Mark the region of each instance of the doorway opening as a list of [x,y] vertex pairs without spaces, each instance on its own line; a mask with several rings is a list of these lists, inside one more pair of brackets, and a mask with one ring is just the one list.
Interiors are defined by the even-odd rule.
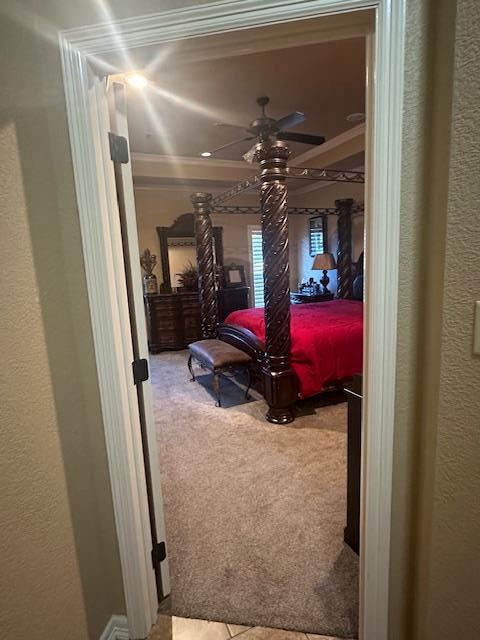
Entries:
[[[124,280],[122,286],[123,252],[118,231],[118,213],[112,199],[112,171],[108,167],[104,127],[96,117],[103,109],[102,88],[95,78],[99,62],[104,66],[107,51],[121,52],[110,63],[109,71],[125,72],[125,49],[130,53],[139,43],[157,45],[182,39],[187,35],[214,34],[229,47],[235,35],[248,34],[247,26],[268,24],[272,15],[287,36],[297,35],[296,27],[308,25],[318,41],[318,25],[311,16],[328,12],[323,3],[306,1],[274,8],[271,2],[249,3],[248,11],[239,12],[227,3],[216,3],[191,10],[174,11],[149,17],[148,34],[143,19],[134,19],[113,25],[98,29],[92,36],[88,28],[63,33],[61,38],[71,135],[98,367],[108,449],[131,636],[142,637],[155,608],[152,596],[149,539],[146,534],[148,515],[142,470],[139,465],[138,399],[129,388],[132,356],[132,340],[129,327]],[[366,194],[367,221],[369,242],[366,267],[368,316],[366,349],[368,357],[364,387],[367,391],[368,403],[364,409],[367,437],[363,481],[366,494],[360,573],[362,588],[362,636],[383,637],[387,619],[389,491],[391,483],[391,455],[378,455],[386,448],[391,454],[394,375],[395,301],[390,292],[396,291],[398,239],[399,138],[401,126],[398,98],[402,92],[403,26],[401,6],[387,7],[380,1],[374,8],[377,32],[368,36],[367,66],[370,80],[375,77],[375,91],[367,100],[376,107],[368,113],[376,119],[367,137],[368,145],[372,180]],[[99,287],[97,274],[101,264],[112,278],[109,292]],[[147,428],[150,456],[155,449],[155,434]],[[218,33],[232,18],[235,14],[235,31]],[[339,0],[333,4],[339,12],[350,9],[350,4]],[[343,13],[331,16],[333,20],[360,15]],[[378,270],[371,269],[370,261],[378,262]],[[347,31],[355,23],[355,19],[348,21]],[[180,185],[185,177],[181,171],[178,176]],[[146,338],[139,341],[141,354]],[[156,526],[161,528],[162,518],[157,518]],[[106,215],[102,220],[97,214],[100,210]],[[150,385],[145,385],[147,401]],[[210,49],[218,48],[218,40]],[[144,68],[140,61],[135,68]]]
[[[131,325],[146,324],[158,451],[146,451],[147,459],[159,456],[171,582],[166,608],[177,618],[194,618],[251,627],[268,627],[342,638],[358,638],[359,583],[360,447],[351,445],[360,438],[360,416],[355,424],[350,411],[350,445],[347,436],[347,395],[355,377],[361,380],[363,356],[363,276],[365,193],[366,36],[271,48],[272,28],[267,37],[254,30],[250,49],[201,58],[188,54],[191,42],[164,46],[144,65],[145,75],[108,76],[112,131],[129,140],[129,162],[113,153],[132,310],[142,283],[130,273],[133,260],[142,265],[145,318],[131,312]],[[273,406],[277,396],[285,396],[285,385],[269,394],[265,371],[270,356],[265,318],[283,306],[275,287],[282,277],[289,297],[288,317],[276,326],[289,334],[288,373],[289,406]],[[288,175],[279,187],[289,194],[282,221],[277,208],[269,209],[261,179],[234,183],[245,174],[260,175],[264,167],[261,145],[279,151],[278,161],[288,157]],[[131,164],[134,204],[125,192],[124,164]],[[243,343],[252,333],[257,349],[255,358]],[[283,268],[276,265],[285,242],[290,248]],[[351,126],[350,113],[364,114],[364,120]],[[136,228],[129,228],[126,218],[134,211]],[[206,315],[214,302],[214,322]],[[283,59],[281,76],[276,71],[278,59]],[[347,508],[347,457],[350,462]],[[212,253],[210,266],[204,262],[206,253]],[[212,275],[212,291],[206,289]]]

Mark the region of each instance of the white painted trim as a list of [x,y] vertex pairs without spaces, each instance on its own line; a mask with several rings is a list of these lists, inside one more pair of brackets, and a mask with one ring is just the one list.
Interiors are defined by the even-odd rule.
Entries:
[[207,166],[213,168],[226,169],[231,169],[238,172],[247,171],[250,175],[255,173],[257,164],[247,164],[243,161],[228,160],[224,160],[212,158],[200,158],[185,156],[172,156],[157,154],[150,154],[133,152],[131,156],[133,166],[138,162],[142,162],[154,164],[159,164],[163,166],[179,165],[180,164],[185,167]]
[[272,25],[306,18],[365,9],[374,9],[387,0],[222,0],[198,6],[193,6],[132,18],[62,31],[62,36],[74,48],[85,55],[97,55],[122,49],[151,46],[175,40],[228,32],[252,27]]
[[362,522],[360,579],[362,640],[385,640],[388,635],[392,480],[393,464],[397,337],[397,311],[399,272],[401,166],[405,20],[405,0],[386,0],[378,4],[376,33],[367,39],[368,50],[367,107],[369,114],[367,120],[367,187],[365,197],[365,231],[368,241],[365,267],[366,285],[366,356],[364,373],[363,434],[362,473]]
[[148,579],[144,562],[141,522],[146,501],[144,487],[140,486],[136,470],[131,470],[138,460],[137,444],[132,435],[128,403],[130,391],[126,379],[123,335],[120,330],[125,301],[123,292],[105,287],[105,279],[114,281],[118,247],[112,241],[105,196],[106,182],[101,187],[102,168],[91,161],[98,157],[98,137],[91,119],[87,77],[87,55],[127,48],[159,44],[166,41],[224,32],[361,9],[376,9],[375,56],[373,74],[376,90],[370,115],[372,157],[367,202],[369,238],[366,273],[367,291],[367,320],[365,386],[367,398],[364,410],[365,441],[364,452],[361,581],[361,620],[360,637],[364,640],[387,640],[391,498],[394,419],[400,202],[405,0],[223,0],[218,2],[62,32],[60,40],[76,187],[106,439],[130,630],[148,627],[149,615],[145,590]]
[[[223,173],[216,178],[228,182],[233,179],[238,181],[243,177],[249,177],[258,172],[258,163],[248,164],[244,161],[209,158],[140,153],[135,151],[131,157],[134,176],[157,177],[164,177],[171,178],[172,168],[175,174],[199,169],[202,174],[206,169],[219,170]],[[303,153],[294,157],[291,163],[295,166],[308,166],[307,163],[313,159],[318,158],[357,138],[362,140],[364,150],[365,124],[362,123],[332,138],[323,144],[310,149]],[[296,194],[312,190],[312,184],[309,188],[295,189]],[[232,176],[225,175],[226,170],[232,170]],[[145,167],[152,167],[146,171],[145,171]],[[167,168],[166,173],[163,168]],[[211,179],[215,179],[214,174]]]
[[98,377],[116,526],[121,562],[128,621],[132,638],[146,638],[155,617],[149,597],[154,576],[149,556],[151,549],[145,548],[144,537],[145,520],[148,522],[148,507],[143,467],[139,466],[143,458],[138,425],[138,407],[136,393],[131,377],[132,350],[125,279],[119,278],[123,271],[123,253],[118,219],[109,206],[111,199],[106,195],[114,188],[104,169],[108,142],[101,137],[99,129],[99,108],[96,100],[95,79],[92,78],[86,58],[61,38],[61,49],[76,188]]
[[108,623],[100,637],[99,640],[129,640],[129,634],[127,620],[126,616],[117,615],[113,615],[110,619]]
[[[143,184],[134,183],[134,191],[160,191],[179,193],[186,193],[191,194],[195,190],[192,186],[186,185],[164,184],[156,184],[152,182]],[[238,195],[236,200],[232,199],[232,202],[237,202],[240,197],[243,200],[245,198],[255,198],[255,200],[258,204],[258,190],[253,190],[253,189],[244,192],[239,196]],[[224,185],[223,187],[209,185],[205,190],[213,194],[217,194],[224,193],[226,189]]]
[[323,144],[308,150],[305,152],[295,157],[292,163],[298,166],[308,166],[307,162],[314,158],[316,158],[338,147],[359,137],[365,138],[365,122],[358,125],[347,130],[328,140]]

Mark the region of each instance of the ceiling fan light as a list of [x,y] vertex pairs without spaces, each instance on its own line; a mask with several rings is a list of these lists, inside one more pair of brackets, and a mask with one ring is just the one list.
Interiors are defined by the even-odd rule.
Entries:
[[212,152],[208,151],[207,151],[200,153],[201,157],[206,157],[204,158],[210,157],[212,156]]
[[126,76],[126,80],[129,85],[138,89],[141,89],[147,86],[148,82],[147,78],[143,74],[139,73],[131,73]]

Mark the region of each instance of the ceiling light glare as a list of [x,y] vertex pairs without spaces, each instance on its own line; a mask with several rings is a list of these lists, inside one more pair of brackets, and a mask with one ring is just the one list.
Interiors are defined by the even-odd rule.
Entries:
[[350,114],[346,116],[346,120],[349,122],[363,122],[365,119],[365,113],[361,112],[356,112]]
[[148,82],[145,76],[139,73],[134,73],[127,76],[126,79],[127,83],[134,88],[141,89],[147,86]]
[[201,155],[203,157],[211,157],[212,155],[212,153],[208,151],[204,151],[206,152],[202,152]]

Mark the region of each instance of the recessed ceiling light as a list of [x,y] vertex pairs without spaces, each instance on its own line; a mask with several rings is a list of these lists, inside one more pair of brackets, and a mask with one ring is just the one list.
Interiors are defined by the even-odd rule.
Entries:
[[212,153],[208,151],[206,151],[199,154],[203,157],[211,157],[212,155]]
[[365,113],[361,112],[355,112],[346,116],[346,120],[349,122],[361,122],[365,120]]
[[138,89],[144,88],[148,83],[148,81],[144,75],[140,73],[133,73],[126,76],[126,80],[128,84]]

